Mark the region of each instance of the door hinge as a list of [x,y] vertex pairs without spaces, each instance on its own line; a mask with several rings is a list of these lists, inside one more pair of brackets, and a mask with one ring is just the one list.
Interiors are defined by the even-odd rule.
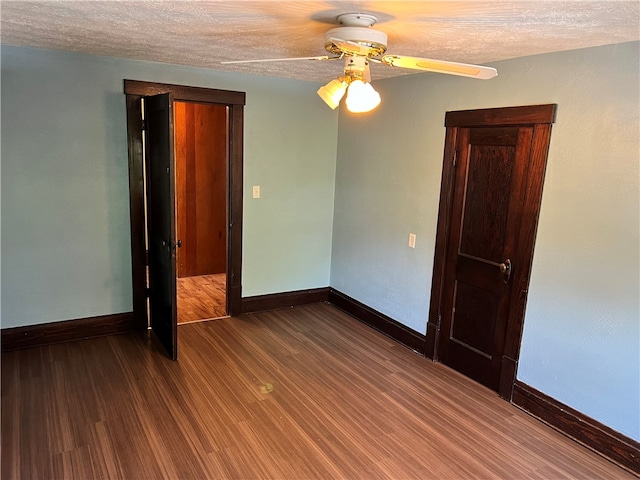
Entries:
[[150,289],[149,287],[145,287],[144,293],[146,298],[150,298]]
[[141,121],[141,130],[144,131],[146,130],[146,122],[143,118]]

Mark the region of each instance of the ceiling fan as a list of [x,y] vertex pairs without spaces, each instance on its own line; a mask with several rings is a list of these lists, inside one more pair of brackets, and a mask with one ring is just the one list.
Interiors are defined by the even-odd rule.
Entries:
[[325,35],[324,47],[331,55],[308,57],[262,59],[258,60],[241,60],[220,62],[224,64],[233,64],[280,61],[313,60],[335,60],[344,59],[344,75],[338,77],[319,89],[317,93],[332,110],[336,108],[343,96],[347,93],[346,106],[352,112],[358,113],[372,111],[380,102],[380,95],[371,87],[370,62],[382,64],[387,66],[455,75],[481,79],[490,79],[497,75],[496,69],[491,67],[393,54],[386,54],[388,37],[384,32],[371,28],[377,21],[377,16],[366,13],[347,13],[336,16],[340,26],[329,30]]

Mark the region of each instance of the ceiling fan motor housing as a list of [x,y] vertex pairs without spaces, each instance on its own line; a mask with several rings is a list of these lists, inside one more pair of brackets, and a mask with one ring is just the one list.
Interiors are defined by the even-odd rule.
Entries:
[[340,55],[344,53],[349,53],[349,51],[345,52],[343,48],[336,44],[334,40],[338,40],[359,46],[364,48],[367,57],[375,57],[384,54],[387,48],[387,35],[383,32],[369,28],[355,27],[338,27],[328,31],[325,36],[325,48],[328,52]]
[[342,26],[329,30],[325,35],[325,48],[328,52],[339,55],[346,54],[354,54],[351,48],[345,48],[344,44],[353,45],[357,50],[357,54],[372,57],[380,56],[386,52],[388,38],[386,33],[370,28],[378,20],[374,15],[358,13],[349,13],[337,16],[337,19]]

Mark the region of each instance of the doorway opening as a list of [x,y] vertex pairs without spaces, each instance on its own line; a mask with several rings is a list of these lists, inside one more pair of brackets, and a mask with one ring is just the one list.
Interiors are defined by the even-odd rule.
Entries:
[[[178,279],[216,276],[218,309],[196,314],[202,318],[241,314],[241,263],[243,167],[243,119],[245,93],[239,92],[124,80],[124,90],[126,95],[129,168],[133,303],[135,328],[140,331],[152,330],[173,359],[177,359]],[[186,298],[194,297],[193,290]],[[198,156],[209,160],[198,161]]]
[[176,250],[177,306],[178,324],[227,316],[227,201],[228,107],[221,105],[174,101],[176,235],[180,247]]

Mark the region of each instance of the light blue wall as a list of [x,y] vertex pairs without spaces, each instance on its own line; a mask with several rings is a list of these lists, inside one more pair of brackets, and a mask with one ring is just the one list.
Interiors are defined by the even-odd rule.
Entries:
[[[501,76],[486,82],[439,75],[416,75],[376,82],[384,101],[377,112],[359,119],[341,110],[339,117],[318,100],[313,83],[237,75],[187,67],[3,46],[1,52],[2,151],[1,177],[2,261],[2,328],[131,311],[131,293],[127,160],[123,78],[246,91],[243,296],[330,285],[424,334],[426,326],[444,139],[443,114],[449,110],[558,102],[558,122],[554,125],[535,255],[518,379],[631,437],[639,439],[639,242],[638,43],[633,43],[496,62]],[[251,200],[251,185],[261,185],[263,199]],[[407,248],[408,233],[417,233],[416,250]]]
[[[553,129],[525,323],[518,379],[632,438],[640,439],[639,214],[640,177],[639,172],[639,46],[638,42],[495,62],[500,76],[487,82],[434,74],[421,74],[375,82],[384,102],[375,113],[360,117],[340,111],[331,279],[331,286],[414,329],[425,334],[429,301],[445,130],[443,124],[445,111],[547,103],[558,103],[557,121]],[[407,246],[409,232],[418,234],[415,251]]]
[[[202,69],[79,54],[2,46],[1,53],[2,158],[1,183],[2,260],[1,307],[3,328],[132,311],[125,97],[123,93],[123,78],[245,91],[245,189],[243,257],[243,296],[327,286],[329,282],[337,128],[338,114],[328,109],[315,93],[318,85],[306,82],[225,73]],[[253,201],[250,186],[261,185],[263,198]]]

